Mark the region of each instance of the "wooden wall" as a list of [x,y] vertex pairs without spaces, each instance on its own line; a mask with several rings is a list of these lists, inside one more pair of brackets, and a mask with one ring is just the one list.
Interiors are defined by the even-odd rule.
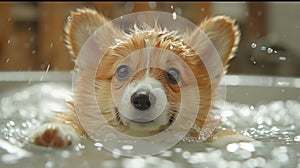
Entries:
[[82,3],[84,2],[70,3],[63,2],[55,3],[50,2],[24,3],[17,2],[3,3],[0,3],[0,71],[26,71],[65,70],[72,70],[74,65],[64,45],[64,35],[63,28],[71,10],[74,10],[79,7],[92,7],[100,11],[106,16],[112,19],[128,13],[151,10],[156,10],[168,12],[175,12],[197,24],[205,17],[209,15],[210,7],[210,3],[206,2],[195,2],[185,3],[181,2],[175,3],[165,3],[133,2],[98,2]]

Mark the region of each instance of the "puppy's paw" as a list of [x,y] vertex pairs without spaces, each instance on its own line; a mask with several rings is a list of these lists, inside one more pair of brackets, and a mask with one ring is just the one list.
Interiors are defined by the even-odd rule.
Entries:
[[41,146],[59,148],[70,146],[73,144],[77,143],[79,141],[79,137],[75,131],[74,128],[68,125],[63,124],[51,123],[47,123],[36,129],[30,137],[31,141],[35,144]]
[[209,140],[210,144],[217,147],[222,147],[227,145],[231,143],[246,142],[257,142],[254,139],[243,134],[243,132],[238,132],[231,130],[223,130],[214,134]]

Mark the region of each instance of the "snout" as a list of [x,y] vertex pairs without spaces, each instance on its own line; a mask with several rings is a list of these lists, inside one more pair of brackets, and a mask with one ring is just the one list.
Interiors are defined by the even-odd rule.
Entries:
[[148,109],[152,106],[153,106],[156,100],[155,96],[153,94],[146,90],[139,90],[135,92],[134,92],[131,97],[131,102],[133,106],[137,109],[141,111],[144,111]]

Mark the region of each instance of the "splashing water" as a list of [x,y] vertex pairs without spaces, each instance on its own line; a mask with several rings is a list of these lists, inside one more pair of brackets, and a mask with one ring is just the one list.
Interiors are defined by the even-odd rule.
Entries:
[[261,46],[261,51],[266,51],[267,47],[263,46]]
[[227,103],[224,107],[227,117],[222,120],[228,127],[236,129],[241,129],[249,133],[250,136],[256,139],[263,141],[276,141],[289,142],[293,141],[294,137],[300,134],[300,123],[298,122],[300,119],[299,109],[300,107],[300,103],[296,101],[290,100],[285,101],[275,101],[268,104],[261,105],[257,106],[257,107],[234,103]]
[[257,44],[255,43],[251,43],[251,47],[254,48],[258,47],[257,46]]
[[177,16],[176,12],[173,12],[172,15],[173,20],[176,20],[177,18]]
[[272,52],[273,54],[273,49],[272,48],[268,48],[267,51],[267,53],[271,54]]
[[278,101],[274,101],[260,105],[250,105],[230,102],[226,102],[224,106],[222,115],[223,129],[230,129],[243,130],[246,134],[261,142],[250,143],[246,142],[232,143],[222,148],[216,148],[204,143],[194,143],[182,142],[170,149],[156,156],[140,157],[127,158],[120,155],[120,150],[126,150],[130,152],[135,146],[125,144],[121,149],[116,149],[111,153],[103,149],[103,144],[98,142],[93,142],[87,139],[83,139],[78,145],[60,150],[54,150],[35,146],[29,143],[28,134],[52,116],[54,111],[66,111],[65,99],[71,99],[71,88],[63,85],[48,83],[41,83],[43,84],[33,85],[23,90],[6,97],[1,98],[0,103],[0,167],[17,166],[28,167],[33,166],[28,164],[34,162],[39,167],[123,167],[150,167],[223,167],[297,167],[299,161],[300,149],[299,145],[300,139],[300,115],[299,111],[300,107],[300,102],[294,100]]
[[68,16],[67,19],[68,22],[72,21],[72,17],[70,16]]

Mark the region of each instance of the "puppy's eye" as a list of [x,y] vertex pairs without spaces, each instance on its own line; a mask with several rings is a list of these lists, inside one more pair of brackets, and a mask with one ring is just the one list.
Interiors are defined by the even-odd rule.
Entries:
[[168,81],[169,82],[172,84],[177,84],[179,82],[180,78],[180,72],[175,68],[172,67],[170,68],[166,71],[166,78]]
[[116,78],[121,81],[121,80],[125,80],[129,77],[130,71],[129,67],[126,65],[120,65],[117,69],[116,74]]

